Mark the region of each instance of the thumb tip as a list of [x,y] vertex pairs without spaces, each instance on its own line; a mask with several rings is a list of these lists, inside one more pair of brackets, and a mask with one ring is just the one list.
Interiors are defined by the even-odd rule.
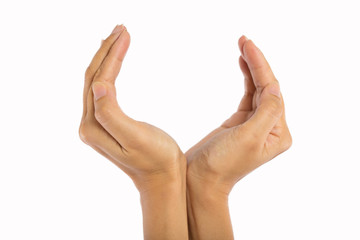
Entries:
[[94,84],[93,82],[92,88],[94,96],[95,101],[96,101],[101,98],[105,96],[107,94],[107,90],[105,84],[99,82],[95,82]]

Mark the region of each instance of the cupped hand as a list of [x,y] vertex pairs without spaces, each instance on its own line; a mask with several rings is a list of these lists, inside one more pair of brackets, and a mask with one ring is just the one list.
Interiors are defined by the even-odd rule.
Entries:
[[279,84],[261,51],[256,47],[252,41],[243,36],[239,40],[239,46],[241,53],[239,60],[240,67],[245,79],[245,93],[236,112],[220,126],[194,146],[185,154],[188,161],[188,167],[187,174],[188,184],[196,183],[203,184],[209,184],[213,186],[219,186],[219,190],[229,194],[234,184],[254,169],[270,160],[290,147],[292,143],[292,139],[285,119],[284,104],[282,96],[280,92]]
[[163,183],[165,179],[170,182],[186,172],[186,159],[177,144],[171,137],[161,130],[149,124],[135,120],[127,116],[120,108],[116,98],[115,81],[120,71],[121,66],[130,43],[130,36],[126,28],[122,25],[116,27],[108,38],[102,42],[100,49],[98,50],[86,71],[85,76],[85,83],[83,95],[83,113],[79,130],[79,134],[82,141],[89,145],[101,154],[110,160],[132,178],[139,191],[146,191],[154,184],[159,184]]

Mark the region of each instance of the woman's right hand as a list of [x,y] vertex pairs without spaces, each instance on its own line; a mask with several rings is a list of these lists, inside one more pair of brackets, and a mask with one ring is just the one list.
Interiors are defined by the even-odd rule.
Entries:
[[79,130],[80,137],[87,144],[114,163],[131,177],[140,193],[143,216],[144,239],[188,239],[187,217],[186,210],[186,158],[174,140],[163,131],[147,123],[136,121],[124,114],[117,103],[115,85],[115,81],[130,43],[130,36],[125,27],[121,25],[116,27],[108,38],[102,44],[85,73],[84,102],[83,114]]
[[85,83],[83,97],[83,113],[79,130],[80,138],[98,152],[113,162],[127,174],[131,177],[140,192],[146,191],[150,188],[161,183],[181,180],[181,176],[185,176],[186,168],[186,161],[184,156],[177,144],[171,137],[161,130],[147,123],[136,121],[129,117],[120,109],[116,98],[115,81],[119,72],[130,43],[130,36],[126,28],[122,25],[116,27],[108,38],[102,42],[101,46],[86,71],[85,76]]

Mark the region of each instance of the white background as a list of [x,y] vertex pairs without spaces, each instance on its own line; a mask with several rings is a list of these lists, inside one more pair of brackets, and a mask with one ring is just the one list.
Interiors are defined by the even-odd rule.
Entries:
[[360,53],[359,14],[358,1],[316,1],[312,0],[296,1],[165,1],[0,1],[0,82],[0,239],[142,239],[142,219],[138,193],[129,178],[108,161],[82,142],[77,135],[82,111],[82,92],[84,71],[100,44],[116,24],[124,23],[131,35],[132,41],[117,83],[119,102],[126,113],[136,119],[148,122],[165,130],[176,140],[184,151],[221,123],[235,111],[243,93],[243,78],[238,66],[238,39],[243,33],[262,49],[280,83],[285,100],[288,123],[293,137],[293,145],[290,150],[250,174],[236,185],[230,197],[231,216],[236,239],[337,239],[360,240],[360,173],[359,59]]

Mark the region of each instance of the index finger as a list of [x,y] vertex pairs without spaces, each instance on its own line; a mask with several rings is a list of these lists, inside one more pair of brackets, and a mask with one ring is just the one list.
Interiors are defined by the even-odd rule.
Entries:
[[255,87],[261,91],[264,87],[271,83],[275,81],[277,81],[273,73],[269,64],[260,50],[253,42],[252,40],[248,40],[244,43],[243,48],[244,54],[244,58],[250,70],[252,78],[254,82]]
[[118,38],[124,29],[124,25],[117,25],[113,30],[111,34],[109,35],[107,39],[104,40],[99,50],[97,51],[90,64],[87,68],[85,74],[85,79],[83,93],[83,111],[82,120],[86,114],[87,108],[87,96],[91,85],[95,74],[98,69],[101,65],[105,58],[108,54],[111,48],[114,43]]

